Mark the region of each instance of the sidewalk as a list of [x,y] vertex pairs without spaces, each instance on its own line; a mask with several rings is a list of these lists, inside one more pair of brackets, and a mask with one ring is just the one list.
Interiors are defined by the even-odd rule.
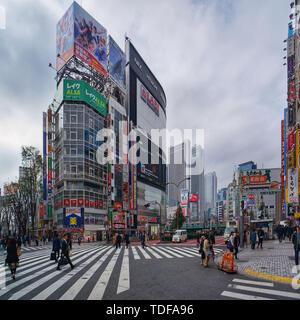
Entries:
[[[238,265],[238,273],[264,279],[286,283],[291,283],[296,274],[291,272],[295,266],[293,244],[287,240],[280,243],[277,239],[263,242],[263,249],[257,249],[256,246],[254,251],[248,245],[248,248],[239,249],[238,260],[234,259],[234,263]],[[222,260],[222,256],[216,260],[216,263]]]

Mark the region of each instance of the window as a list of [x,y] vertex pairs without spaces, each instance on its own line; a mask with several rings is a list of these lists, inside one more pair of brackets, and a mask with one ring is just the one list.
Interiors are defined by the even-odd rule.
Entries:
[[77,170],[77,166],[76,165],[72,165],[71,168],[71,173],[75,174],[74,173],[76,174]]
[[75,131],[71,131],[70,135],[70,139],[72,140],[76,140],[77,138],[77,132]]
[[94,169],[90,167],[89,170],[89,175],[93,176],[94,174]]
[[77,115],[73,115],[75,114],[71,115],[71,123],[77,123]]
[[74,156],[75,156],[77,152],[76,153],[76,148],[71,148],[71,155]]

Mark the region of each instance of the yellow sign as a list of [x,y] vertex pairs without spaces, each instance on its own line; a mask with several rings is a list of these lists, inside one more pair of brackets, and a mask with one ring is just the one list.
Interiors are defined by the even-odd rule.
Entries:
[[76,217],[70,217],[70,225],[77,225],[77,221]]
[[298,212],[294,214],[294,218],[300,218],[300,212]]

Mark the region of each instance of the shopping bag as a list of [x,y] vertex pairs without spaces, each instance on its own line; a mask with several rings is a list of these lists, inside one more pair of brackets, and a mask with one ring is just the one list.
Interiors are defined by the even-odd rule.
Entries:
[[20,249],[18,247],[17,252],[18,257],[22,255],[20,254],[22,254]]
[[53,251],[52,251],[50,256],[50,260],[56,260],[56,253]]
[[68,259],[67,261],[66,257],[62,257],[64,258],[60,258],[59,265],[67,265],[68,263]]

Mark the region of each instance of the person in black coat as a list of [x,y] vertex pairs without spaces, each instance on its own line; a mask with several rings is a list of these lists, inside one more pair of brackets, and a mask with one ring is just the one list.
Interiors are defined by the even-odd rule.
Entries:
[[58,262],[58,260],[60,252],[61,246],[61,242],[59,238],[58,237],[57,232],[54,236],[52,250],[53,251],[55,252],[55,262]]
[[235,258],[238,259],[237,255],[238,253],[238,249],[240,245],[240,236],[239,232],[236,232],[236,234],[234,238],[234,250]]
[[121,246],[121,240],[122,240],[120,235],[118,232],[116,239],[116,249],[120,248]]
[[130,244],[129,236],[126,232],[125,237],[126,248],[128,248],[129,242]]
[[11,273],[11,277],[15,280],[16,270],[19,264],[19,258],[17,253],[17,249],[18,247],[15,238],[9,238],[8,240],[7,249],[7,253],[6,262],[8,265],[10,269]]
[[74,266],[71,261],[70,258],[69,254],[70,252],[70,247],[68,241],[68,234],[65,234],[62,241],[62,245],[61,258],[58,263],[57,270],[61,270],[60,267],[62,263],[62,259],[65,257],[73,270]]

